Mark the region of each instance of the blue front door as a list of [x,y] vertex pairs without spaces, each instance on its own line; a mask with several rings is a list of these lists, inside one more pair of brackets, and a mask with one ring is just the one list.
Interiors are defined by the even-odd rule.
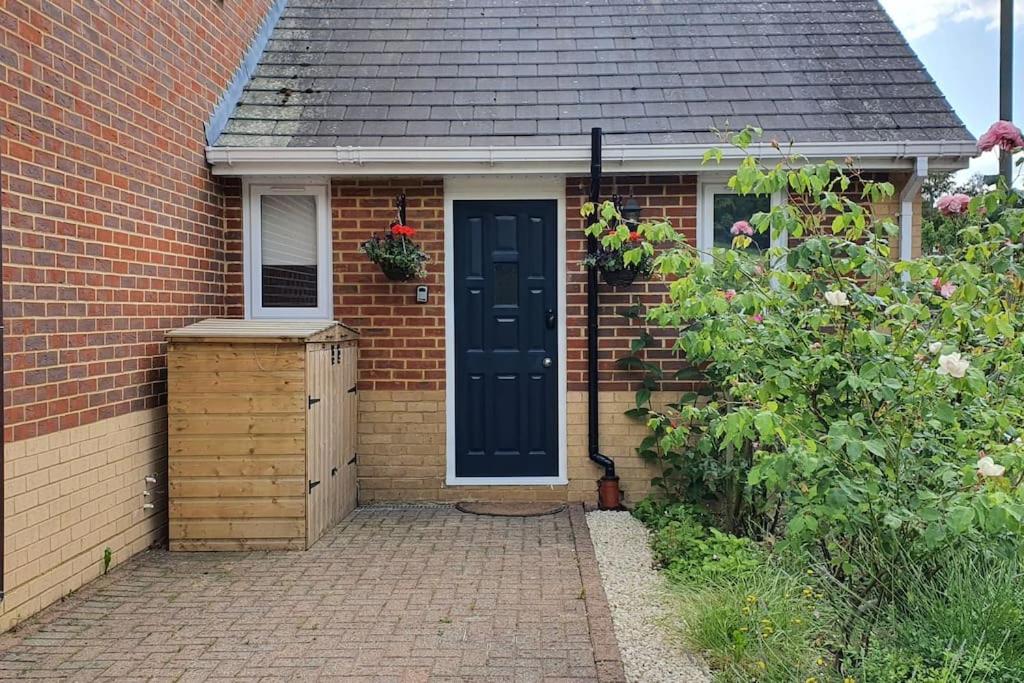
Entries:
[[564,361],[557,357],[557,279],[556,275],[557,203],[553,200],[454,201],[455,467],[457,477],[549,477],[558,476],[558,364]]

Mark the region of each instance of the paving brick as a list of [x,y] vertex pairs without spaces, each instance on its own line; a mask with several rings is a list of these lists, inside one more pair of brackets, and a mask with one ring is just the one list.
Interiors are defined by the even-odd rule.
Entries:
[[602,660],[596,661],[590,634],[590,598],[582,600],[583,575],[593,573],[593,553],[579,507],[554,515],[530,518],[473,517],[444,506],[362,507],[306,552],[182,553],[150,550],[0,638],[0,677],[82,680],[224,680],[317,679],[375,681],[604,681],[602,672],[612,669],[618,652],[602,642]]

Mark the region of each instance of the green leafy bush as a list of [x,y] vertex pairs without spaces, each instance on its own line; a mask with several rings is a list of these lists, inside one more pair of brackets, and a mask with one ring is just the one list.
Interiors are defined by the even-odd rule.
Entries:
[[671,579],[681,582],[701,581],[721,575],[729,575],[754,570],[764,562],[762,553],[750,539],[733,536],[705,524],[705,518],[688,505],[659,503],[649,496],[638,503],[633,511],[634,515],[652,529],[651,546],[655,561],[664,568]]
[[[746,231],[738,229],[732,249],[701,253],[663,222],[637,228],[653,243],[672,243],[655,261],[669,283],[667,301],[647,311],[647,323],[677,337],[676,347],[707,381],[705,390],[683,394],[665,410],[655,409],[650,396],[665,373],[640,359],[645,334],[624,366],[648,373],[631,414],[645,420],[651,431],[639,451],[662,462],[666,473],[658,481],[667,497],[713,511],[722,530],[758,539],[775,539],[775,550],[812,568],[830,609],[820,612],[835,637],[823,644],[832,655],[833,674],[885,659],[924,667],[900,675],[983,681],[1017,662],[1016,648],[974,636],[927,642],[917,649],[891,638],[875,641],[882,627],[914,624],[926,603],[912,599],[927,577],[946,575],[950,553],[971,556],[993,555],[1005,564],[1021,550],[1024,519],[1024,211],[1018,196],[999,188],[956,203],[962,225],[957,243],[945,252],[906,262],[896,261],[890,245],[899,227],[872,213],[872,207],[890,202],[896,188],[836,163],[817,164],[785,155],[774,165],[748,156],[728,183],[739,194],[788,194],[789,201],[748,219],[756,231],[790,236],[790,245],[756,252]],[[655,542],[684,557],[699,557],[698,538],[681,539],[686,526],[664,527]],[[927,604],[968,607],[980,598],[965,593],[961,603],[937,591]],[[744,150],[758,132],[750,128],[732,138]],[[705,160],[721,160],[723,153],[712,150]]]

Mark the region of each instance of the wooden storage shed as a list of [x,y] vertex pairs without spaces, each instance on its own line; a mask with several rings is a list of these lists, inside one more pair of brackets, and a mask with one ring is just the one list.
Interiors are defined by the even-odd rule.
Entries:
[[308,549],[328,528],[345,517],[356,506],[356,332],[338,323],[323,321],[255,321],[212,319],[168,332],[169,532],[171,550]]

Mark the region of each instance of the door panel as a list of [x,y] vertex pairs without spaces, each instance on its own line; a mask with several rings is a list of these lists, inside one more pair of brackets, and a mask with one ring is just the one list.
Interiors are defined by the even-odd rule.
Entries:
[[558,375],[557,336],[558,321],[548,316],[557,310],[557,204],[554,200],[455,201],[454,210],[455,439],[455,468],[457,477],[552,477],[558,475],[557,379]]

